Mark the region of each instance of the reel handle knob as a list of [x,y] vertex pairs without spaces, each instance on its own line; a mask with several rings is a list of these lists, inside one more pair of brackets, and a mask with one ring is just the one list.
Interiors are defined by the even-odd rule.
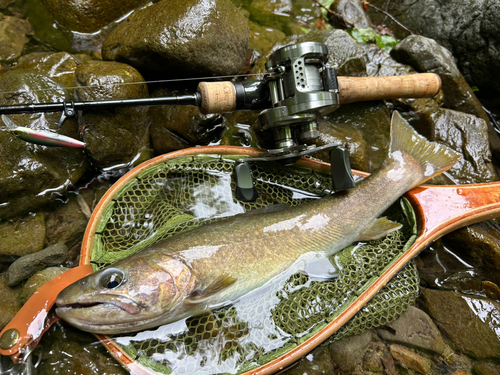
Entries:
[[362,101],[394,99],[399,98],[412,98],[433,97],[438,93],[441,87],[441,79],[437,74],[431,73],[421,73],[409,75],[376,77],[337,77],[339,88],[340,104],[344,104]]

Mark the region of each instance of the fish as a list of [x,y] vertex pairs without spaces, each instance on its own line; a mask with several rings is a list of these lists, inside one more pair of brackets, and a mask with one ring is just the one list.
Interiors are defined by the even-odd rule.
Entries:
[[396,111],[391,120],[391,141],[388,155],[380,167],[353,189],[343,191],[287,209],[256,214],[242,214],[215,222],[158,242],[142,251],[84,278],[62,290],[56,299],[56,314],[70,324],[84,331],[106,334],[126,333],[152,328],[193,316],[233,303],[243,296],[260,288],[311,258],[320,256],[329,257],[354,242],[380,238],[400,228],[400,224],[379,216],[405,192],[450,168],[462,156],[446,146],[429,141],[417,133]]
[[40,145],[55,147],[86,148],[86,144],[78,140],[58,133],[53,131],[45,130],[35,130],[30,128],[18,126],[6,116],[2,115],[1,117],[9,132],[18,138],[28,142]]

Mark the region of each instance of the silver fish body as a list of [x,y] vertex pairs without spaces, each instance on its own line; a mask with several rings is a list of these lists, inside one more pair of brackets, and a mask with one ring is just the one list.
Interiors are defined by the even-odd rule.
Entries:
[[378,238],[401,226],[379,217],[392,203],[408,190],[452,166],[460,156],[445,146],[429,142],[415,132],[396,112],[393,117],[391,129],[392,139],[389,154],[381,167],[352,190],[346,191],[282,211],[238,216],[201,227],[161,242],[104,270],[89,276],[63,290],[57,298],[57,315],[82,330],[101,333],[120,333],[140,330],[157,326],[200,313],[206,309],[225,305],[262,286],[277,276],[295,267],[298,261],[317,254],[329,256],[343,249],[354,241]]

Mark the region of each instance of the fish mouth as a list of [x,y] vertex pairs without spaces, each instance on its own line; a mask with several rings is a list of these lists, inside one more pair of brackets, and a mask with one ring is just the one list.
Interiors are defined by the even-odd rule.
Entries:
[[147,328],[154,327],[157,325],[149,323],[158,319],[158,316],[150,314],[146,312],[138,313],[136,309],[130,309],[127,305],[123,305],[101,302],[91,302],[85,303],[79,302],[65,305],[58,305],[55,310],[56,314],[63,320],[77,328],[87,332],[103,334],[118,334],[126,332],[132,332]]
[[72,311],[86,313],[97,312],[106,309],[112,311],[121,311],[129,315],[136,315],[140,313],[142,309],[139,304],[132,300],[123,296],[107,295],[102,295],[86,300],[81,298],[76,301],[70,301],[66,302],[62,299],[58,299],[56,302],[57,307],[56,311],[65,312]]

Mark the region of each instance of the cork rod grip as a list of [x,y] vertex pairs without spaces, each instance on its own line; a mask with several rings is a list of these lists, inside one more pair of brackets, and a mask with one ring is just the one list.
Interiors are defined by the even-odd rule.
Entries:
[[362,101],[391,99],[402,98],[409,98],[432,97],[438,93],[441,87],[441,80],[439,76],[433,73],[422,73],[410,75],[381,77],[338,77],[340,100],[340,104],[344,104]]
[[200,111],[205,114],[214,113],[230,112],[236,109],[236,93],[234,85],[228,81],[222,82],[200,82],[198,86],[198,90],[201,94],[202,100]]

